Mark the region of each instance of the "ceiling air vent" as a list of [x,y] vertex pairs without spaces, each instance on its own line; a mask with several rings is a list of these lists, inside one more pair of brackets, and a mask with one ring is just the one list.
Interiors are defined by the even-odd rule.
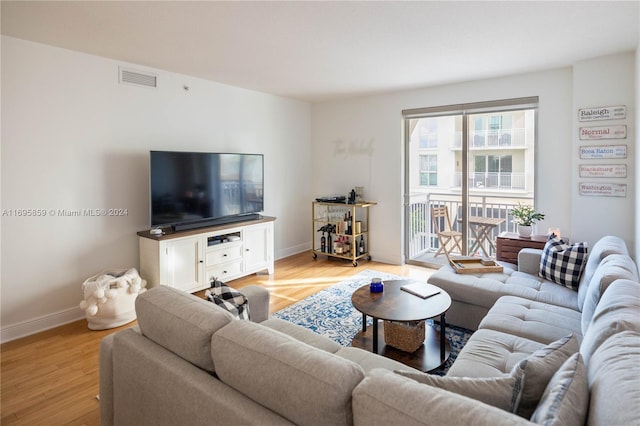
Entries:
[[129,84],[154,88],[157,88],[157,75],[151,73],[147,73],[135,70],[119,67],[119,82],[122,84]]

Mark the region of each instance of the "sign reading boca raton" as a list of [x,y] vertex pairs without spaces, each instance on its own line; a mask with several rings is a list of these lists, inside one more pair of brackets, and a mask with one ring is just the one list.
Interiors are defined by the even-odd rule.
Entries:
[[593,196],[626,197],[626,192],[627,184],[600,183],[582,182],[579,185],[579,191],[580,195]]
[[626,119],[626,106],[622,105],[616,106],[607,106],[592,108],[579,109],[578,112],[579,117],[579,121],[583,122],[588,121],[605,120],[622,119]]
[[600,146],[580,146],[580,159],[608,159],[613,158],[622,159],[627,158],[627,145],[604,145]]
[[579,138],[583,140],[616,139],[622,139],[626,138],[627,125],[618,125],[616,126],[608,126],[586,127],[580,127],[579,132]]

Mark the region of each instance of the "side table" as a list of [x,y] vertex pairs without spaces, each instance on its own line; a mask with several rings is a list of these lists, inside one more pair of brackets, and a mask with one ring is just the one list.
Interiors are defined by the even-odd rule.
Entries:
[[518,261],[518,254],[521,249],[526,248],[543,249],[548,237],[545,235],[533,235],[528,238],[521,237],[516,233],[502,232],[496,239],[496,260],[512,263],[517,265]]
[[[433,370],[444,364],[450,355],[451,347],[445,336],[446,322],[445,314],[451,305],[451,298],[447,292],[443,290],[435,296],[425,299],[413,295],[400,289],[403,285],[412,283],[414,280],[390,280],[384,282],[384,291],[379,293],[371,293],[368,284],[361,287],[352,294],[352,303],[355,309],[362,313],[363,326],[361,331],[352,339],[352,346],[370,350],[381,355],[395,360],[425,372]],[[415,352],[411,353],[400,350],[386,343],[384,335],[384,322],[379,325],[379,320],[406,322],[420,321],[440,316],[441,332],[436,331],[434,327],[425,326],[425,341]],[[373,325],[372,329],[367,330],[366,317],[373,317]]]

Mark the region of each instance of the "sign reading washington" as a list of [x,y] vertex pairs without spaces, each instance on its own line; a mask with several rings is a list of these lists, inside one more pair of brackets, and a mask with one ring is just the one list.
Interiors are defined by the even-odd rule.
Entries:
[[581,182],[579,185],[579,194],[585,196],[598,196],[621,197],[626,197],[627,184],[615,184],[611,183],[609,184],[605,184],[586,182]]
[[622,119],[626,119],[626,106],[622,105],[616,106],[607,106],[592,108],[587,108],[578,110],[579,121],[583,122],[588,121],[605,120]]

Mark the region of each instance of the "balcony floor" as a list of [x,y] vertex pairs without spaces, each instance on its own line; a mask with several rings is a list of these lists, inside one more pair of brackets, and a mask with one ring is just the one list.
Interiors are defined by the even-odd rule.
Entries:
[[[448,264],[447,258],[443,253],[435,257],[435,252],[427,252],[416,257],[412,259],[407,260],[407,263],[411,264],[415,264],[426,267],[438,269],[443,266]],[[460,256],[455,254],[454,254],[454,256]]]

